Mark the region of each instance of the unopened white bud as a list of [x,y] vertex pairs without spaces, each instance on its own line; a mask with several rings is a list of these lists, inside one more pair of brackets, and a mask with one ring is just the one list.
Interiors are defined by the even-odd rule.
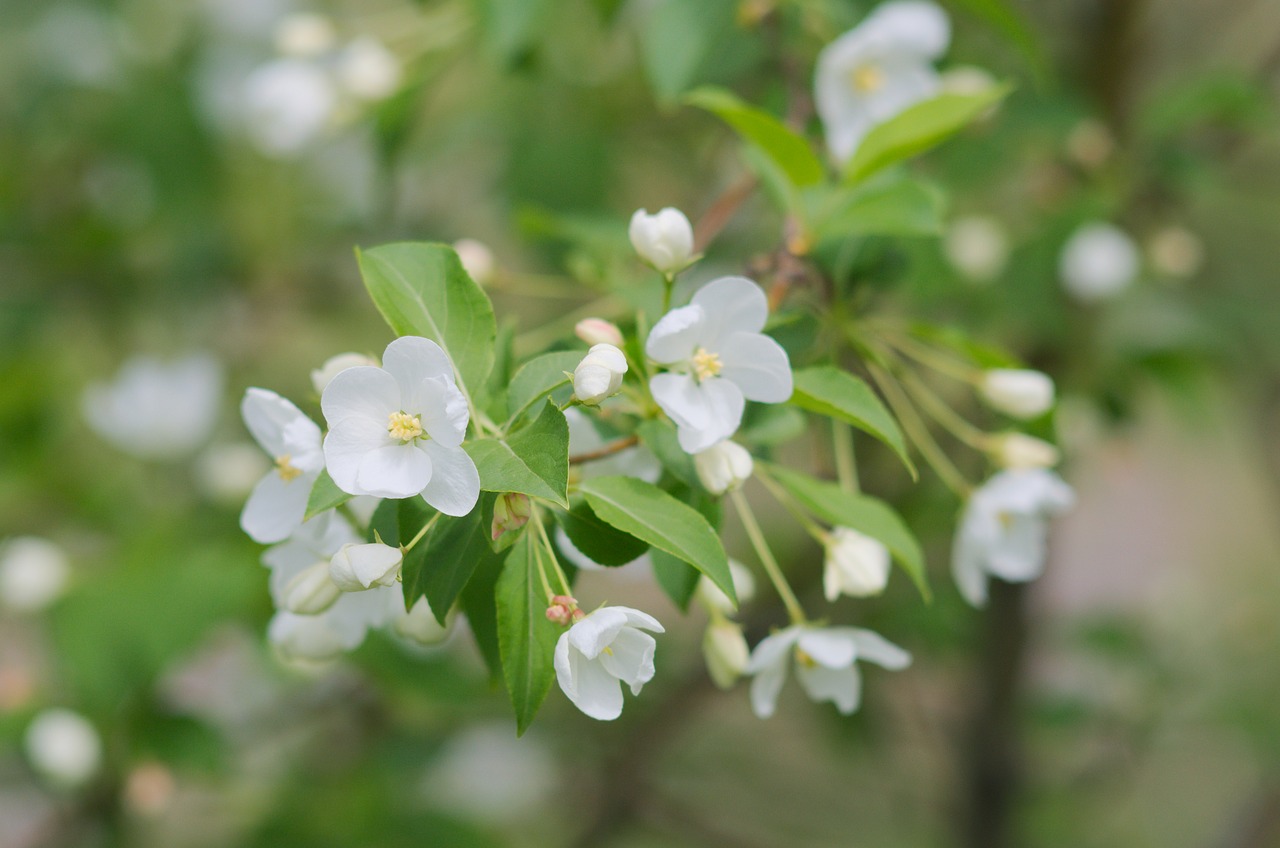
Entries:
[[46,710],[37,715],[25,733],[25,749],[31,765],[50,782],[65,788],[70,788],[84,784],[98,771],[102,756],[102,744],[98,733],[85,718],[74,712],[61,708]]
[[1050,468],[1057,465],[1061,457],[1059,450],[1053,445],[1041,439],[1017,432],[1008,432],[995,437],[991,450],[992,457],[1002,468]]
[[70,569],[65,551],[56,544],[40,537],[20,536],[9,540],[0,547],[0,605],[16,611],[34,612],[45,608],[55,601],[64,591],[70,575]]
[[359,99],[371,101],[386,98],[398,89],[402,76],[401,63],[397,56],[378,40],[371,37],[361,37],[350,43],[339,55],[335,72],[339,83],[346,92]]
[[633,214],[629,227],[630,240],[638,255],[646,262],[663,274],[673,274],[687,267],[693,259],[693,230],[688,218],[678,209],[667,207],[652,215],[642,208]]
[[463,238],[453,243],[453,247],[464,269],[474,282],[482,286],[493,280],[496,263],[493,254],[489,247],[482,242],[471,238]]
[[336,32],[332,21],[324,15],[313,13],[294,13],[283,18],[277,26],[274,35],[276,50],[287,56],[301,58],[313,57],[332,49],[336,40]]
[[[726,594],[704,575],[699,580],[696,590],[697,595],[706,606],[723,614],[731,614],[736,611],[735,606]],[[729,559],[728,563],[736,595],[740,606],[754,598],[756,589],[754,575],[745,565],[733,559]]]
[[826,557],[824,565],[824,592],[828,601],[833,601],[842,594],[858,597],[865,597],[879,594],[886,588],[890,571],[890,553],[882,543],[864,534],[847,527],[835,527],[826,541]]
[[694,464],[697,475],[704,488],[712,494],[719,495],[738,488],[752,475],[754,464],[750,453],[740,445],[731,441],[724,441],[694,455]]
[[574,394],[581,403],[589,405],[596,405],[619,391],[628,368],[625,355],[619,348],[610,344],[595,344],[575,369],[573,377]]
[[351,352],[336,355],[326,360],[320,368],[311,370],[311,378],[312,384],[317,394],[322,394],[327,386],[337,374],[352,367],[367,366],[378,366],[378,361],[367,355]]
[[1088,303],[1102,301],[1118,294],[1134,282],[1140,270],[1140,256],[1131,238],[1119,228],[1107,223],[1091,223],[1080,228],[1072,235],[1064,247],[1060,258],[1059,271],[1062,282],[1067,292],[1078,300]]
[[435,616],[425,596],[419,598],[408,612],[404,612],[402,599],[398,595],[392,599],[399,612],[393,618],[392,629],[399,636],[415,644],[425,647],[439,644],[447,640],[452,632],[456,617],[455,611],[451,609],[445,618],[445,624],[441,625]]
[[981,377],[978,388],[986,402],[995,409],[1017,418],[1026,419],[1034,418],[1048,411],[1054,404],[1055,390],[1053,380],[1042,372],[1028,369],[993,369],[985,372]]
[[741,625],[723,618],[719,618],[712,621],[705,632],[702,647],[709,673],[716,686],[726,690],[732,687],[745,670],[749,656],[749,649]]
[[589,318],[579,321],[575,326],[575,333],[578,338],[589,345],[607,344],[619,347],[623,344],[623,336],[619,328],[611,322],[598,318]]
[[944,252],[951,265],[965,277],[977,283],[990,282],[1004,270],[1009,257],[1009,243],[1005,229],[997,220],[984,216],[970,216],[955,219],[949,229],[944,240]]
[[290,612],[300,615],[316,615],[331,607],[343,593],[330,576],[330,563],[320,561],[298,573],[285,586],[282,593],[282,607]]
[[396,583],[403,561],[401,549],[378,543],[363,544],[345,544],[332,558],[330,564],[330,576],[341,591],[348,592],[362,591],[375,586],[388,586]]

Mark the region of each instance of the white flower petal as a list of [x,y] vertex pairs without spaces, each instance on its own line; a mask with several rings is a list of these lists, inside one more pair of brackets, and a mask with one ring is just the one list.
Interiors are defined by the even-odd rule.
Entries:
[[570,644],[588,659],[595,659],[605,648],[609,646],[628,622],[627,615],[618,607],[604,607],[591,613],[573,625],[568,632]]
[[750,697],[753,711],[758,718],[766,719],[772,716],[776,710],[777,701],[786,679],[789,662],[787,656],[754,672],[749,672],[754,674],[750,688]]
[[399,444],[388,434],[385,422],[379,422],[367,417],[352,415],[332,424],[322,444],[326,468],[337,487],[345,492],[361,495],[375,494],[363,489],[357,481],[365,455],[382,448]]
[[404,411],[401,396],[401,391],[394,377],[383,369],[370,366],[357,366],[342,371],[333,378],[323,392],[321,400],[322,412],[331,429],[349,418],[361,418],[378,424],[385,429],[391,412]]
[[452,381],[442,377],[423,378],[416,391],[417,404],[406,410],[419,415],[423,429],[432,439],[447,447],[458,447],[464,439],[469,421],[469,411],[465,397]]
[[447,355],[439,345],[428,339],[416,336],[405,336],[392,341],[387,347],[383,355],[383,369],[392,376],[399,387],[403,412],[418,414],[428,408],[428,400],[418,394],[423,379],[444,377],[450,382],[454,382],[454,369]]
[[861,684],[859,672],[855,664],[837,668],[797,665],[797,676],[802,686],[811,700],[815,702],[833,702],[841,714],[848,715],[856,711],[860,701]]
[[610,608],[621,611],[626,617],[628,626],[635,628],[640,628],[658,633],[664,633],[666,629],[652,616],[633,608],[618,606]]
[[294,439],[307,438],[304,429],[314,433],[315,444],[319,445],[320,433],[319,427],[300,411],[296,405],[274,392],[259,388],[248,388],[241,404],[241,412],[247,428],[257,443],[273,458],[292,452],[286,445],[285,432],[289,428]]
[[284,480],[279,473],[273,470],[264,476],[254,488],[242,511],[240,521],[241,527],[254,541],[265,544],[279,542],[287,538],[302,522],[311,488],[316,479],[317,474],[304,474],[288,481]]
[[764,291],[752,280],[737,275],[713,280],[698,290],[692,298],[692,304],[701,308],[706,316],[706,331],[703,343],[714,352],[720,352],[720,348],[728,334],[737,332],[760,333],[768,318],[768,303]]
[[682,448],[688,453],[695,454],[732,435],[741,423],[745,402],[741,392],[734,383],[716,377],[699,384],[690,375],[674,374],[660,374],[650,380],[650,388],[655,400],[678,426],[678,438]]
[[651,680],[655,673],[654,658],[656,647],[656,640],[651,636],[637,629],[624,627],[609,644],[609,650],[600,655],[599,659],[604,669],[624,683],[630,686],[633,694],[639,694],[644,684]]
[[613,720],[621,715],[623,700],[621,684],[597,662],[589,660],[570,646],[567,633],[562,635],[557,643],[554,662],[558,682],[562,690],[574,705],[585,714],[598,720]]
[[939,59],[946,51],[950,41],[950,23],[945,11],[936,4],[927,0],[892,0],[877,7],[863,25],[885,38],[891,39],[899,50],[908,51],[929,59]]
[[873,631],[860,628],[841,628],[849,633],[857,650],[858,660],[872,662],[890,670],[901,670],[907,668],[912,662],[911,654]]
[[793,378],[788,356],[783,348],[774,339],[759,333],[738,332],[730,334],[722,340],[719,352],[723,365],[720,377],[733,382],[747,399],[767,403],[783,403],[791,397],[793,389]]
[[852,664],[856,656],[856,650],[852,639],[848,633],[839,628],[829,629],[807,629],[802,631],[797,641],[797,647],[817,663],[828,668],[842,668]]
[[790,651],[794,647],[802,632],[801,628],[793,626],[766,637],[758,644],[752,653],[746,669],[747,674],[754,674],[762,670],[786,659]]
[[417,444],[395,444],[382,447],[364,454],[361,460],[356,482],[361,494],[368,494],[385,498],[406,498],[420,493],[433,476],[432,459]]
[[658,321],[651,331],[646,342],[646,354],[655,361],[664,364],[669,364],[686,361],[692,356],[699,345],[705,343],[707,316],[701,307],[695,304],[671,310]]
[[430,458],[432,465],[432,473],[429,481],[421,491],[421,495],[427,503],[441,512],[453,516],[468,515],[474,507],[480,494],[480,479],[474,462],[461,447],[448,447],[434,441],[428,441],[420,447]]

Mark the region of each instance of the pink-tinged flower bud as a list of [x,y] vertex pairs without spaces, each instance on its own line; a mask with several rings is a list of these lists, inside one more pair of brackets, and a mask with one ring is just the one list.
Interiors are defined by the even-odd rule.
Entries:
[[465,238],[454,242],[453,247],[464,269],[474,282],[482,286],[493,280],[496,262],[492,252],[488,246],[476,239]]
[[578,338],[590,345],[607,344],[619,347],[623,345],[623,336],[619,328],[613,323],[600,318],[589,318],[579,321],[575,326],[575,333]]
[[555,595],[551,600],[551,604],[546,611],[546,615],[549,620],[561,626],[567,626],[581,619],[584,614],[578,606],[575,598],[565,595]]
[[517,493],[504,493],[497,498],[494,507],[494,514],[491,526],[491,538],[495,541],[507,532],[513,531],[525,526],[531,516],[532,508],[530,500],[526,495]]

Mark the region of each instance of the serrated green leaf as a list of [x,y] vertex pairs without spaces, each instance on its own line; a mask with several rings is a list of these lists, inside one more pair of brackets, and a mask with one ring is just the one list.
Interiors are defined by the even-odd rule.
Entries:
[[330,476],[327,470],[322,470],[319,476],[313,484],[309,494],[303,521],[309,520],[319,514],[342,505],[352,498],[351,494],[344,492],[338,488]]
[[882,500],[866,495],[849,493],[835,483],[819,480],[783,467],[770,464],[764,467],[768,474],[817,517],[833,526],[845,526],[878,540],[888,548],[896,560],[913,581],[925,599],[930,601],[931,595],[924,567],[924,558],[918,540],[895,510]]
[[877,171],[926,151],[958,132],[1007,95],[1012,88],[1007,85],[997,85],[981,93],[967,94],[945,92],[915,105],[872,129],[864,138],[845,167],[843,181],[846,185],[860,183]]
[[584,481],[580,487],[597,516],[617,528],[688,563],[706,575],[736,603],[736,596],[724,549],[716,532],[701,513],[653,485],[635,478],[620,476],[607,476]]
[[486,294],[466,273],[453,249],[445,244],[407,242],[384,245],[357,253],[360,270],[367,289],[379,311],[397,334],[422,336],[437,342],[451,358],[464,393],[479,392],[492,367],[496,334],[496,325],[492,306]]
[[568,512],[558,514],[557,519],[568,538],[579,551],[593,561],[604,566],[619,566],[627,564],[644,554],[650,548],[647,543],[614,527],[597,516],[586,501],[574,505]]
[[895,420],[870,387],[857,377],[833,366],[818,366],[794,372],[794,393],[789,402],[794,406],[843,421],[872,435],[893,449],[914,476],[916,472],[908,453],[905,441]]
[[819,184],[825,178],[825,170],[821,161],[804,138],[791,130],[774,116],[744,102],[730,92],[720,88],[704,87],[689,93],[683,98],[685,103],[711,112],[730,125],[739,136],[765,154],[780,168],[792,185],[802,187]]
[[478,468],[482,491],[499,492],[516,492],[546,499],[568,508],[568,425],[563,413],[548,401],[537,419],[504,439],[494,438],[471,441],[463,446]]
[[[586,353],[575,351],[557,351],[533,358],[520,367],[515,373],[507,390],[507,405],[510,417],[513,421],[548,394],[552,394],[553,399],[563,402],[572,394],[571,382],[565,373],[572,373]],[[563,387],[562,391],[555,391]]]
[[473,510],[470,514],[460,517],[441,515],[423,538],[405,557],[402,572],[406,609],[411,608],[418,598],[425,595],[437,620],[443,625],[448,612],[475,571],[488,558],[501,559],[490,546],[481,510]]
[[495,588],[498,637],[504,677],[516,716],[518,735],[524,733],[547,695],[555,676],[553,661],[555,646],[562,630],[545,618],[548,601],[541,579],[538,558],[547,555],[537,548],[534,535],[526,532],[508,554]]

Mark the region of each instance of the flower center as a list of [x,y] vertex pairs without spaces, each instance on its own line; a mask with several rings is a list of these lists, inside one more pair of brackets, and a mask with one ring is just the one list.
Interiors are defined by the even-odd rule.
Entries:
[[849,79],[850,84],[854,91],[860,94],[872,94],[882,88],[885,82],[885,76],[880,67],[874,64],[868,63],[859,66],[850,72]]
[[420,416],[399,411],[389,414],[388,432],[391,437],[402,442],[409,442],[424,435],[421,423]]
[[694,373],[699,382],[719,376],[723,368],[723,364],[719,355],[699,346],[691,360]]
[[813,668],[817,666],[817,662],[805,651],[797,647],[795,650],[795,658],[797,663],[802,666],[808,668]]
[[275,467],[279,475],[284,482],[290,482],[298,477],[303,473],[301,469],[291,463],[291,454],[284,454],[275,458]]

